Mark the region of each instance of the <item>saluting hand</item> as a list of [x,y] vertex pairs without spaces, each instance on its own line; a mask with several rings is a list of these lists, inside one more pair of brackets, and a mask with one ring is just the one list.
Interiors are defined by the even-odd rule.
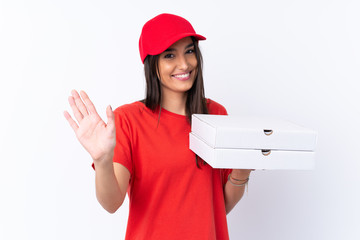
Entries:
[[64,115],[67,120],[74,131],[78,140],[86,150],[90,154],[94,161],[99,163],[103,160],[107,159],[111,159],[116,142],[116,135],[114,119],[114,114],[110,106],[107,107],[106,112],[108,123],[105,123],[98,114],[93,103],[91,101],[88,96],[84,91],[80,91],[80,95],[76,90],[71,90],[72,95],[68,99],[70,105],[77,122],[75,122],[67,111],[64,111]]

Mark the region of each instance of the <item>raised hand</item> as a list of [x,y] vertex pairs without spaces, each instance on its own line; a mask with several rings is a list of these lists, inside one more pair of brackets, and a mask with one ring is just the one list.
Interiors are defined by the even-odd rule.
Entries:
[[67,111],[64,111],[64,115],[67,120],[74,131],[78,140],[91,156],[95,162],[99,163],[106,160],[108,161],[112,161],[112,156],[116,141],[116,136],[114,118],[114,114],[110,106],[107,107],[106,112],[108,122],[106,123],[101,119],[96,110],[94,105],[84,91],[80,91],[80,95],[75,89],[71,91],[72,96],[68,98],[69,103],[72,109],[74,115],[77,122],[73,119]]

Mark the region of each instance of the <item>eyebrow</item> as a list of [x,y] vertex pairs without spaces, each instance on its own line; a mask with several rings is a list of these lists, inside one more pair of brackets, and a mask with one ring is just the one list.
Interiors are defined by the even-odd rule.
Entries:
[[[163,52],[168,52],[175,51],[175,49],[173,48],[169,48],[167,49]],[[194,46],[194,43],[191,43],[184,48],[187,49]]]

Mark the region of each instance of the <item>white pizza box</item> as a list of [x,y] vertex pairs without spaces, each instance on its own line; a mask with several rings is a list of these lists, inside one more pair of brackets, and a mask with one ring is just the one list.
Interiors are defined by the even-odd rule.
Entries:
[[199,114],[192,114],[192,124],[191,129],[192,133],[212,147],[215,148],[230,148],[253,149],[289,150],[310,151],[314,151],[316,145],[317,133],[314,131],[288,121],[279,119],[248,116],[233,116],[221,115]]
[[214,148],[202,140],[192,133],[190,133],[190,149],[210,165],[214,168],[248,169],[277,169],[300,170],[310,170],[314,168],[315,152],[311,151],[268,150],[254,149],[219,148]]

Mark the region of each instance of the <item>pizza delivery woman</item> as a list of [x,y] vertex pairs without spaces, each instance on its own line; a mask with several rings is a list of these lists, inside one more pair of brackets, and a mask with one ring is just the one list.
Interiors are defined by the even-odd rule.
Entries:
[[189,148],[189,134],[191,130],[191,115],[195,113],[227,115],[226,109],[218,103],[205,97],[202,70],[202,59],[198,44],[198,40],[206,40],[203,36],[197,34],[190,23],[182,17],[170,14],[160,14],[146,23],[143,27],[139,42],[140,57],[144,65],[146,84],[146,96],[144,100],[121,106],[114,111],[108,105],[106,112],[108,122],[106,123],[100,118],[93,104],[85,92],[72,91],[69,100],[76,122],[72,118],[68,112],[64,112],[65,117],[75,132],[79,141],[92,157],[95,171],[96,195],[99,202],[108,212],[113,213],[123,204],[126,193],[129,197],[129,214],[125,239],[168,240],[178,239],[185,240],[218,240],[229,239],[226,216],[242,197],[251,171],[246,169],[214,169],[199,158]]

